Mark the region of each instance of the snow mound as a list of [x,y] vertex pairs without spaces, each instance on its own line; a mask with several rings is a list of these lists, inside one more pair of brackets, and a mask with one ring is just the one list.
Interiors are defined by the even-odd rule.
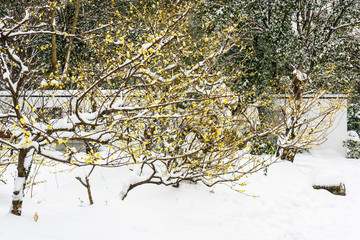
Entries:
[[345,181],[340,172],[336,170],[330,170],[326,169],[328,170],[321,170],[315,174],[315,176],[313,180],[313,185],[324,186],[333,186],[340,185],[340,183],[345,184]]
[[358,141],[359,143],[360,139],[358,135],[355,131],[348,131],[347,134],[347,140],[348,140]]

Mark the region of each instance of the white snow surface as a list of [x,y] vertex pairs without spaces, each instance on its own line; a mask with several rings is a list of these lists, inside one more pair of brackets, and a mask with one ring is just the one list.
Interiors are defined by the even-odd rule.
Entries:
[[341,184],[339,183],[345,184],[345,181],[342,173],[336,170],[332,169],[327,169],[323,170],[318,171],[320,172],[314,173],[314,176],[313,185],[326,186],[337,186]]
[[299,81],[304,81],[309,79],[307,78],[309,78],[307,74],[299,70],[295,69],[293,72],[293,75],[297,75],[296,76]]
[[[78,168],[70,172],[71,167],[58,164],[53,168],[41,167],[35,181],[48,180],[27,190],[23,208],[23,216],[19,217],[8,214],[14,182],[9,172],[2,179],[6,180],[7,184],[0,182],[0,240],[18,240],[22,239],[33,240],[79,240],[83,239],[92,240],[104,239],[111,240],[123,239],[174,240],[227,240],[238,239],[261,240],[360,240],[360,177],[360,160],[347,159],[338,153],[329,149],[320,151],[297,155],[294,163],[280,161],[269,168],[266,177],[262,171],[246,179],[247,183],[245,194],[238,193],[223,185],[218,185],[210,189],[200,184],[181,184],[179,188],[151,185],[144,185],[132,190],[124,201],[120,200],[119,194],[122,186],[131,172],[124,168],[113,169],[96,168],[90,179],[95,204],[89,207],[86,189],[73,177],[88,174],[89,168]],[[345,181],[347,196],[336,196],[325,190],[316,190],[312,188],[313,179],[322,174],[328,177],[340,177]],[[33,219],[35,212],[40,216],[36,223]],[[67,170],[54,175],[53,171]],[[260,196],[255,198],[248,195]]]
[[67,121],[69,120],[67,118],[63,118],[61,119],[55,120],[53,126],[52,126],[54,130],[59,129],[72,129],[74,127],[72,123]]
[[355,131],[348,131],[347,134],[347,140],[348,140],[358,141],[359,143],[360,139],[358,135]]

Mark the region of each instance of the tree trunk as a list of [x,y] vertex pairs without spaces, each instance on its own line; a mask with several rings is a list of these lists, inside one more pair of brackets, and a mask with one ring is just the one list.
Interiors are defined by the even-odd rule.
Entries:
[[292,162],[294,162],[294,160],[297,150],[293,148],[284,148],[281,153],[280,159],[282,160],[286,160]]
[[93,203],[93,200],[91,192],[90,184],[88,176],[85,176],[85,183],[80,177],[76,177],[77,180],[87,189],[88,197],[90,205],[93,205],[94,201]]
[[93,199],[92,197],[90,185],[88,177],[86,177],[85,180],[86,180],[87,190],[89,201],[90,205],[93,205],[94,201],[93,203]]
[[[288,141],[291,141],[295,139],[297,134],[298,130],[296,126],[298,123],[298,119],[296,118],[299,114],[301,108],[302,90],[302,84],[303,84],[300,79],[298,79],[296,73],[293,78],[292,85],[291,93],[290,96],[294,102],[295,105],[290,117],[290,125],[286,130],[285,136],[289,136]],[[298,149],[294,144],[294,146],[286,147],[280,147],[277,154],[282,160],[286,160],[294,163],[294,159]],[[286,114],[285,117],[286,119]]]
[[[51,53],[52,70],[55,75],[57,71],[57,63],[58,65],[57,59],[56,38],[56,34],[52,34],[51,45],[52,43],[51,51],[52,55]],[[55,6],[52,6],[51,11],[51,17],[52,31],[56,32],[56,27],[55,10]]]
[[92,168],[85,178],[85,181],[83,181],[81,177],[74,177],[87,189],[88,197],[90,205],[93,205],[94,202],[92,196],[91,189],[90,185],[89,178],[95,168],[96,165],[93,165]]
[[22,212],[22,206],[24,194],[24,190],[26,185],[27,178],[28,178],[31,167],[34,150],[32,149],[30,150],[26,149],[22,149],[19,151],[18,162],[18,167],[17,165],[18,174],[15,183],[13,194],[11,213],[20,216]]
[[65,81],[69,68],[71,55],[71,51],[73,44],[74,36],[76,32],[76,29],[79,16],[80,6],[80,0],[76,0],[75,5],[75,15],[73,21],[72,29],[71,32],[71,36],[69,37],[69,41],[67,50],[65,58],[65,62],[63,71],[61,79],[62,82]]

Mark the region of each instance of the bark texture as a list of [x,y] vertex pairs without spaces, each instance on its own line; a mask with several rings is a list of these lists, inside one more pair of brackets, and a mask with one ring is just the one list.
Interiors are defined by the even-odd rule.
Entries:
[[21,149],[19,152],[18,161],[18,165],[17,169],[18,173],[16,178],[15,183],[13,194],[11,213],[20,216],[22,212],[22,206],[24,194],[24,190],[26,185],[27,178],[28,178],[31,167],[32,159],[34,151],[33,149],[29,150],[30,149]]

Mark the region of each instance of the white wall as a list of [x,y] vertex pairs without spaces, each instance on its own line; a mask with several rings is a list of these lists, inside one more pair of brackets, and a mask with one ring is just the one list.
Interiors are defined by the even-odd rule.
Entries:
[[[343,146],[343,141],[345,141],[347,137],[347,99],[345,95],[332,94],[328,94],[314,100],[314,96],[304,96],[302,100],[302,106],[305,110],[304,109],[305,114],[301,114],[303,120],[317,118],[304,127],[308,129],[314,128],[327,130],[323,133],[318,133],[314,135],[314,139],[318,139],[316,146],[315,146],[310,149],[331,149],[339,152],[345,154],[346,150]],[[278,108],[287,109],[288,114],[290,114],[292,104],[285,95],[275,101]],[[323,119],[321,116],[332,108],[339,108],[334,113],[327,116]],[[318,124],[319,122],[322,122],[319,128]]]
[[[343,143],[347,138],[347,109],[346,105],[347,103],[347,99],[343,96],[339,96],[342,98],[335,99],[331,99],[337,101],[342,101],[342,106],[335,115],[335,118],[328,132],[327,140],[323,143],[320,145],[316,147],[313,148],[316,149],[331,149],[341,153],[346,154],[346,148],[343,147]],[[330,101],[328,100],[332,98],[323,98],[325,99],[321,99],[321,101]],[[331,97],[331,94],[327,96]]]

